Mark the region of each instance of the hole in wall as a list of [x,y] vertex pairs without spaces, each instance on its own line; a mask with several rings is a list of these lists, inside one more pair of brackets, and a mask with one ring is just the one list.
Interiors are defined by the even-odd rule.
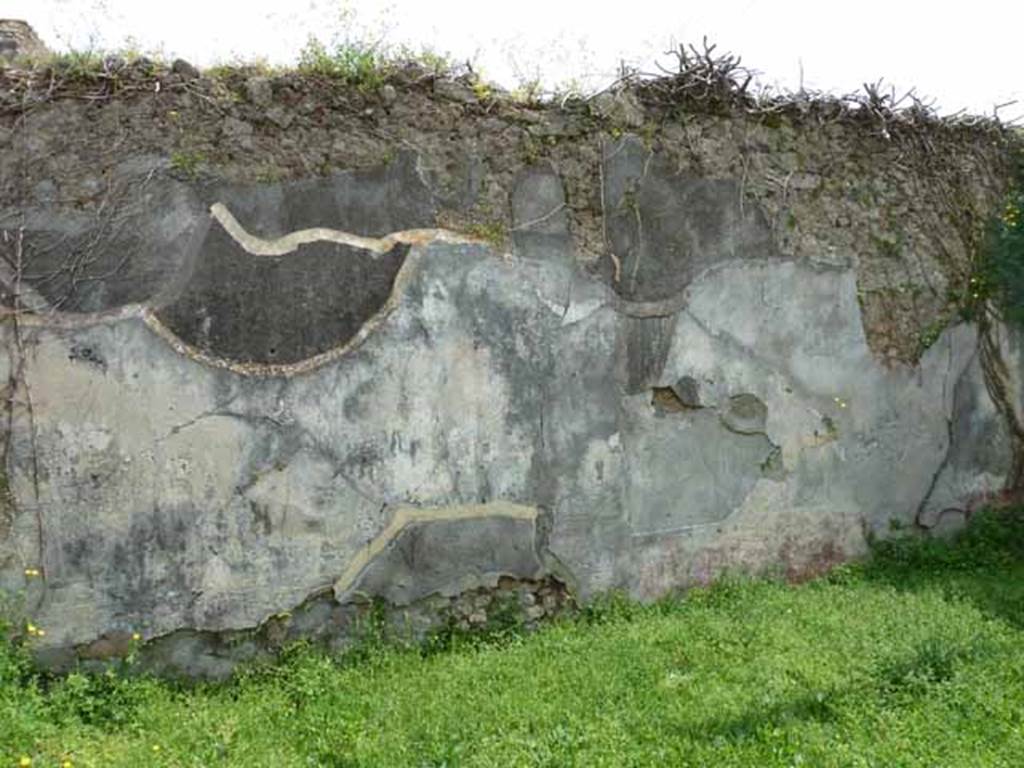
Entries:
[[698,381],[690,376],[683,376],[674,383],[666,387],[654,387],[652,391],[652,399],[651,403],[657,413],[679,413],[704,407],[700,401]]
[[671,387],[656,387],[652,389],[651,404],[657,414],[680,413],[695,409],[691,406],[687,406]]

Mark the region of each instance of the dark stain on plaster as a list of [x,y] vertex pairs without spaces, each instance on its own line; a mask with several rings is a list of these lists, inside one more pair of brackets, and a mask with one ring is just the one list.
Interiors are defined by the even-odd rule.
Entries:
[[131,606],[134,614],[145,615],[158,611],[168,595],[192,595],[190,565],[182,554],[189,551],[192,538],[198,535],[195,529],[198,513],[194,507],[159,507],[133,515],[127,535],[113,543],[108,550],[110,592],[122,605]]
[[671,315],[645,318],[623,316],[619,342],[623,349],[620,358],[623,369],[620,374],[626,393],[641,393],[661,378],[675,333],[676,324],[675,315]]
[[[53,309],[69,313],[101,312],[134,303],[153,303],[181,283],[210,223],[198,195],[186,185],[168,180],[153,181],[130,176],[110,181],[104,193],[108,202],[97,212],[87,214],[70,206],[27,211],[23,243],[21,280]],[[0,300],[9,306],[13,300],[13,291],[2,290]],[[25,306],[37,308],[38,300],[31,298],[22,301]]]
[[736,180],[696,178],[679,174],[667,157],[650,152],[638,137],[629,134],[613,145],[606,147],[602,164],[602,197],[609,248],[618,260],[618,280],[613,280],[613,287],[619,295],[628,300],[650,302],[675,297],[704,270],[727,261],[775,257],[777,251],[766,217],[757,205],[746,199],[740,183]]
[[766,430],[768,411],[766,404],[752,393],[742,393],[730,397],[724,408],[720,408],[720,415],[723,425],[728,429],[738,434],[749,435],[764,434]]
[[[188,276],[176,298],[157,311],[158,317],[172,332],[201,351],[237,362],[281,364],[296,363],[345,344],[386,304],[410,247],[400,244],[383,254],[327,241],[309,242],[282,256],[257,256],[246,251],[215,221],[208,231]],[[415,154],[402,153],[389,165],[293,183],[219,187],[203,192],[208,202],[223,203],[250,235],[270,240],[304,229],[320,227],[368,237],[382,237],[398,231],[434,226],[435,215],[434,197],[419,175]]]
[[301,246],[295,252],[279,257],[255,257],[243,250],[216,224],[208,236],[188,287],[177,301],[157,313],[160,318],[176,335],[201,350],[238,362],[295,363],[338,346],[354,337],[366,321],[379,311],[390,296],[395,279],[408,253],[408,246],[398,245],[376,259],[368,252],[325,241]]
[[95,346],[83,344],[72,344],[67,357],[71,360],[80,362],[94,366],[106,373],[107,368],[107,364],[101,352]]
[[348,592],[379,596],[392,605],[409,605],[431,594],[454,595],[463,590],[467,584],[484,585],[501,574],[517,578],[537,578],[546,570],[536,551],[536,531],[534,521],[496,517],[464,520],[441,520],[411,524],[404,529],[388,547],[367,566]]

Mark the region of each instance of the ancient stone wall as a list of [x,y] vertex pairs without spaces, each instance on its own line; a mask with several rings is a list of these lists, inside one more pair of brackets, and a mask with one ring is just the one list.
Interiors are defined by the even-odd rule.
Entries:
[[462,624],[480,624],[503,592],[533,620],[611,589],[649,599],[740,567],[805,577],[865,551],[866,537],[899,526],[949,525],[1005,489],[1012,474],[1021,392],[1019,339],[1003,326],[965,321],[962,312],[981,232],[1009,184],[1010,135],[988,124],[934,123],[908,128],[797,110],[744,114],[671,108],[630,89],[554,105],[518,102],[413,66],[368,89],[303,74],[235,70],[198,76],[190,67],[109,61],[87,78],[61,70],[0,72],[0,276],[6,320],[0,329],[6,414],[0,542],[0,589],[22,596],[41,658],[55,665],[126,654],[136,633],[159,668],[218,676],[265,645],[304,635],[341,643],[364,606],[378,602],[395,616],[453,615]]
[[46,47],[27,23],[19,20],[0,19],[0,60],[11,60],[21,57],[41,57],[47,53]]

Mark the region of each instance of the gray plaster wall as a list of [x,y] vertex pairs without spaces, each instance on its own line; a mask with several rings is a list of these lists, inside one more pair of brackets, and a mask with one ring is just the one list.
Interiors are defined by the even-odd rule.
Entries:
[[[210,638],[259,627],[285,612],[326,599],[335,609],[376,597],[399,607],[517,582],[557,579],[582,600],[615,588],[647,600],[738,567],[807,576],[865,551],[866,537],[898,524],[945,524],[1003,486],[1012,461],[1004,422],[989,397],[979,362],[977,327],[955,323],[913,364],[882,362],[869,349],[858,299],[857,254],[835,250],[798,258],[780,254],[761,210],[743,196],[741,180],[681,176],[633,135],[605,147],[601,172],[605,225],[614,268],[602,274],[578,267],[560,174],[549,162],[524,168],[507,196],[513,230],[505,247],[434,227],[439,198],[415,153],[372,169],[297,182],[202,186],[160,177],[115,232],[58,204],[28,211],[17,250],[36,259],[18,271],[8,262],[0,374],[10,384],[5,504],[0,523],[0,588],[24,596],[41,656],[55,663],[103,655],[103,644],[138,633],[155,647],[170,637],[171,667],[203,673]],[[79,284],[63,266],[74,253],[90,255],[90,279]],[[1020,351],[1004,332],[1005,357],[1017,371]]]

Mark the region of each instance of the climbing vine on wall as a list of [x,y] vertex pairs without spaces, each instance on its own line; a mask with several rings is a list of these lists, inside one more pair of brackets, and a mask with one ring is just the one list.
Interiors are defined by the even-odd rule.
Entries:
[[987,302],[1003,321],[1024,327],[1024,186],[1019,184],[1008,196],[1004,209],[992,225],[985,250],[976,273],[971,279],[969,306],[976,306],[981,302]]
[[980,359],[988,392],[1006,424],[1012,452],[1012,462],[1006,485],[1007,491],[1018,492],[1024,489],[1024,421],[1020,405],[1013,393],[1011,370],[1004,353],[1003,328],[1024,330],[1024,149],[1018,146],[1013,153],[1016,166],[1015,182],[1006,197],[1002,210],[995,216],[983,245],[977,257],[974,271],[969,281],[965,315],[978,322]]

